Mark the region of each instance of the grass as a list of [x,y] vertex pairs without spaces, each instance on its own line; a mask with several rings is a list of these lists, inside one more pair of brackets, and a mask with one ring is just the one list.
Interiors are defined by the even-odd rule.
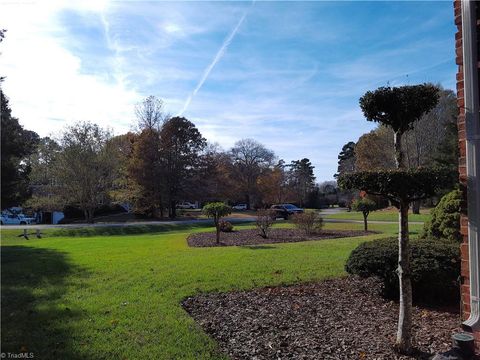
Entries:
[[[94,231],[54,229],[45,232],[45,238],[26,240],[17,237],[19,230],[2,230],[1,274],[2,286],[2,352],[30,351],[40,359],[223,359],[215,344],[179,305],[183,298],[203,292],[240,290],[269,285],[288,284],[344,276],[343,264],[352,250],[362,241],[396,234],[396,226],[391,224],[377,224],[370,227],[382,233],[365,237],[246,247],[204,248],[188,248],[185,239],[189,232],[212,230],[212,228],[179,226],[175,227],[138,228],[136,234],[98,234]],[[326,224],[327,229],[361,229],[361,224]],[[418,231],[420,226],[412,226],[411,230]],[[237,225],[241,228],[250,225]]]
[[[395,209],[385,209],[387,210],[382,210],[371,212],[368,217],[368,220],[377,221],[385,221],[398,222],[398,211]],[[357,220],[363,220],[363,216],[361,212],[356,212],[353,211],[349,212],[344,212],[336,214],[329,214],[324,217],[330,219]],[[415,214],[409,213],[409,222],[424,222],[430,219],[430,209],[421,209],[420,214]]]

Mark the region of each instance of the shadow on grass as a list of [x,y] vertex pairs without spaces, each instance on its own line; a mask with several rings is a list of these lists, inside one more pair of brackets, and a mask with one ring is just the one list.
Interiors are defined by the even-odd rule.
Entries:
[[167,224],[137,225],[106,226],[93,227],[69,228],[56,229],[47,235],[49,236],[62,237],[84,237],[95,236],[128,235],[146,234],[149,233],[153,234],[156,233],[160,233],[172,231],[186,231],[201,228],[205,228],[213,226],[210,222],[200,222],[202,223],[188,224]]
[[70,359],[74,360],[84,358],[73,351],[73,334],[68,325],[81,315],[78,311],[70,308],[62,303],[62,297],[66,294],[69,284],[67,280],[68,276],[73,273],[87,274],[83,270],[69,263],[65,254],[53,250],[20,246],[1,246],[1,295],[2,299],[1,306],[1,337],[2,351],[17,354],[21,352],[33,352],[34,358],[43,359]]

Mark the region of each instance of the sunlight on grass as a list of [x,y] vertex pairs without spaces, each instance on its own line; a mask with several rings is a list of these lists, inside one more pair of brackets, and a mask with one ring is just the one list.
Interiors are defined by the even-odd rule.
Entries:
[[[249,247],[189,248],[185,240],[191,231],[211,231],[213,228],[184,226],[158,228],[153,232],[104,236],[87,236],[65,237],[60,230],[47,231],[43,239],[24,240],[16,237],[15,230],[2,231],[2,351],[18,352],[22,347],[35,353],[36,358],[87,359],[132,359],[140,358],[163,359],[220,359],[215,343],[199,328],[180,306],[181,299],[201,292],[226,291],[317,280],[345,275],[343,267],[350,252],[362,241],[396,234],[396,226],[391,224],[371,225],[378,234],[362,237]],[[361,229],[362,224],[326,224],[327,229]],[[236,225],[236,229],[252,227],[251,224]],[[420,226],[411,226],[415,233]]]
[[[398,211],[390,209],[388,210],[374,211],[369,214],[368,220],[375,221],[391,221],[395,222],[398,221]],[[325,218],[330,219],[358,220],[363,220],[363,216],[361,212],[356,212],[352,211],[350,212],[344,212],[336,214],[325,214]],[[424,222],[430,219],[430,209],[422,209],[421,213],[417,214],[409,213],[409,222]]]

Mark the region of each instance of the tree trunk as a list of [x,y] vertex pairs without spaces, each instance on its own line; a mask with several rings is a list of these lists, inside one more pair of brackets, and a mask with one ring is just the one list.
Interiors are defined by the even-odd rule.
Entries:
[[[397,350],[401,353],[407,354],[412,351],[411,337],[412,319],[412,288],[411,281],[410,258],[409,233],[408,226],[408,216],[409,202],[404,199],[399,199],[399,240],[398,265],[397,272],[399,279],[399,290],[400,294],[399,305],[399,316],[396,343]],[[397,131],[394,134],[395,159],[397,169],[402,169],[406,168],[401,143],[402,133]]]
[[248,206],[250,210],[254,209],[255,205],[255,194],[254,196],[251,192],[248,197],[249,199],[249,201]]
[[84,213],[85,221],[88,223],[93,223],[94,221],[93,222],[94,209],[86,208],[85,210],[84,208]]
[[399,247],[398,266],[397,271],[399,279],[400,298],[398,327],[396,343],[397,350],[401,353],[407,354],[411,352],[412,348],[411,339],[412,315],[412,288],[411,281],[410,258],[410,252],[408,226],[408,211],[409,205],[407,201],[401,199],[400,203],[399,216],[399,225],[400,229],[399,234]]
[[405,168],[404,158],[401,145],[402,136],[402,132],[395,132],[394,135],[394,141],[395,157],[396,167],[397,169],[404,168]]
[[415,214],[420,214],[420,207],[421,203],[420,200],[417,200],[412,202],[412,213]]
[[175,201],[171,201],[170,204],[171,211],[170,216],[172,219],[175,218],[176,218],[176,203]]
[[250,196],[248,193],[245,197],[246,203],[247,205],[247,209],[250,210],[251,210],[250,197]]
[[219,244],[220,244],[220,231],[219,220],[218,218],[214,218],[214,221],[216,229],[216,243]]
[[367,232],[368,230],[368,225],[367,221],[368,213],[363,212],[365,213],[363,213],[364,223],[364,231]]

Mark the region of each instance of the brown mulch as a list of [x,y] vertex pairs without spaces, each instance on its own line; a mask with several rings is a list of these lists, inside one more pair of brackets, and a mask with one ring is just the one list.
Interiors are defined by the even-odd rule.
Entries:
[[328,280],[312,284],[266,288],[249,291],[201,295],[184,300],[183,306],[205,331],[217,341],[221,350],[233,359],[383,359],[387,360],[428,359],[435,353],[449,350],[451,341],[450,337],[460,324],[459,315],[454,313],[419,308],[415,307],[413,313],[415,354],[411,356],[399,355],[393,349],[397,324],[398,304],[384,300],[377,294],[381,284],[375,279],[360,279],[353,276],[340,279]]
[[278,243],[296,242],[316,240],[320,240],[368,235],[376,233],[371,231],[337,230],[322,230],[307,237],[304,232],[298,229],[282,228],[280,229],[271,229],[269,233],[269,237],[266,239],[260,236],[258,229],[250,229],[227,232],[222,232],[220,244],[216,244],[216,236],[215,232],[203,232],[190,234],[187,239],[189,246],[194,247],[232,246],[254,245],[258,245]]

